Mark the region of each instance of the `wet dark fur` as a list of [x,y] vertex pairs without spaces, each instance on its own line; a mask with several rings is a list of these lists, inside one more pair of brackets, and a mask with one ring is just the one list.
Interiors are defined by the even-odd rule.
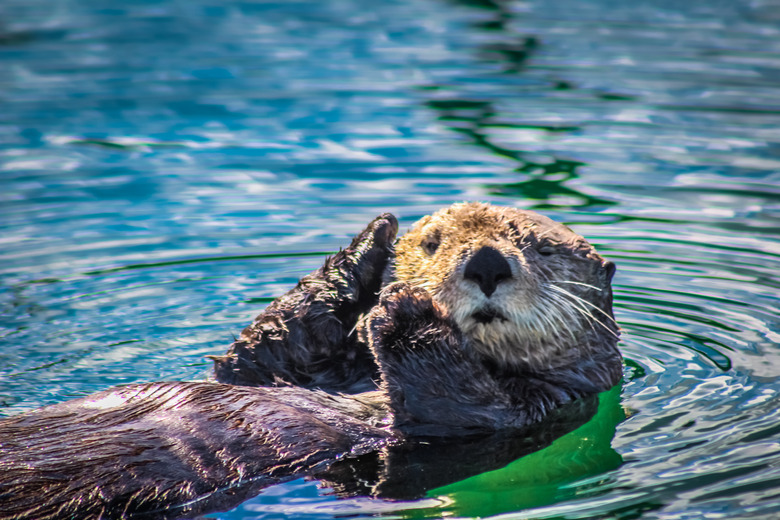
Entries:
[[[406,449],[418,435],[448,438],[465,434],[490,434],[528,426],[546,417],[552,410],[583,396],[606,390],[620,379],[621,366],[615,337],[603,334],[603,354],[555,370],[521,371],[493,364],[469,347],[459,329],[423,288],[394,282],[377,295],[391,269],[397,221],[388,213],[375,219],[353,242],[266,309],[241,335],[225,356],[215,357],[216,382],[160,383],[122,387],[0,421],[0,518],[177,518],[232,506],[269,484],[302,475],[314,475],[331,482],[336,490],[356,490],[350,479],[369,480],[359,473],[374,467],[370,453],[379,451],[387,482],[409,481],[397,467],[412,453],[436,453]],[[521,450],[502,441],[487,447],[485,458],[455,466],[463,469],[434,480],[436,485],[509,463]]]
[[[233,493],[259,489],[268,484],[317,470],[321,466],[348,455],[353,456],[372,451],[387,443],[392,433],[377,426],[386,412],[381,406],[294,387],[280,389],[240,387],[204,382],[173,382],[125,386],[48,407],[0,421],[0,518],[60,518],[183,517],[200,510],[206,501],[212,510],[223,502],[233,503]],[[180,506],[165,512],[172,505]]]

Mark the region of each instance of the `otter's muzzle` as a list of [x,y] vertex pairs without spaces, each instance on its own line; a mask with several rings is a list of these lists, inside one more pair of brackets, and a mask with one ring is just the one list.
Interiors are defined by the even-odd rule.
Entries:
[[512,277],[512,273],[510,265],[501,253],[493,247],[488,246],[484,246],[475,253],[466,265],[464,272],[464,278],[476,282],[486,297],[490,297],[495,291],[498,285],[501,281]]

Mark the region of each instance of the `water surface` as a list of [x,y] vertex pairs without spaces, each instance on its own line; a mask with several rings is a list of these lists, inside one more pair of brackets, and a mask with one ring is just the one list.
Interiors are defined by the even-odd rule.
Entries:
[[315,2],[207,1],[6,0],[0,8],[0,413],[10,415],[124,383],[207,378],[211,369],[204,355],[221,353],[252,317],[384,210],[398,215],[403,230],[422,215],[459,200],[481,200],[540,211],[575,228],[616,264],[615,313],[624,333],[625,381],[618,393],[602,395],[598,416],[574,432],[504,468],[426,491],[415,501],[337,497],[323,483],[300,480],[272,487],[232,511],[213,518],[462,517],[539,518],[773,518],[780,514],[780,382],[780,5],[771,0],[737,2],[420,0]]

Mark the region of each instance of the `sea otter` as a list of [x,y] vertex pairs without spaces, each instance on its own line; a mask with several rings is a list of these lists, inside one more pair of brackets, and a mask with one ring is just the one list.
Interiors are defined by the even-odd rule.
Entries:
[[531,212],[473,203],[455,205],[422,219],[394,245],[398,222],[388,213],[377,218],[350,244],[261,313],[223,356],[214,357],[216,382],[160,383],[131,385],[0,420],[0,518],[177,518],[232,505],[269,484],[302,475],[322,475],[336,461],[403,444],[421,436],[447,437],[527,427],[568,402],[611,388],[622,376],[610,282],[615,267],[597,254],[592,246],[565,226]]
[[[611,282],[616,266],[600,256],[591,244],[567,227],[534,212],[480,203],[461,203],[422,218],[392,248],[370,248],[364,270],[374,275],[383,267],[382,289],[376,306],[361,287],[342,274],[336,262],[328,263],[271,306],[244,330],[225,356],[215,357],[215,373],[218,381],[246,385],[293,385],[339,392],[374,389],[378,384],[391,401],[394,426],[403,431],[433,435],[525,425],[541,419],[550,410],[576,398],[606,390],[616,384],[623,372],[617,344],[619,331],[613,316]],[[391,215],[383,215],[374,222],[386,222],[383,233],[398,227]]]

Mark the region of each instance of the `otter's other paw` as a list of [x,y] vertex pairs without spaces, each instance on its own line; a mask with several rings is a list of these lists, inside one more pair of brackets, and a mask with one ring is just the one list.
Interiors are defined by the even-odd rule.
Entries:
[[379,365],[383,389],[389,397],[394,419],[394,426],[407,433],[418,435],[446,436],[477,431],[493,430],[506,423],[510,403],[466,341],[457,326],[424,289],[401,282],[388,285],[381,293],[379,303],[366,318],[365,324],[369,345]]
[[377,302],[384,274],[394,257],[393,242],[399,225],[393,215],[386,213],[376,218],[345,248],[326,260],[321,268],[302,278],[296,287],[276,300],[264,310],[233,344],[225,356],[214,357],[216,379],[221,382],[242,385],[277,385],[290,384],[336,391],[356,392],[374,389],[373,378],[376,374],[376,365],[367,347],[352,333],[360,316],[369,311]]
[[433,300],[431,296],[425,289],[402,282],[396,282],[387,286],[380,294],[378,305],[368,314],[366,321],[368,342],[376,356],[380,358],[384,355],[391,355],[392,351],[428,348],[437,348],[438,342],[445,341],[457,346],[461,343],[460,332],[444,311]]
[[382,284],[384,273],[394,258],[393,244],[398,228],[398,221],[391,213],[384,213],[373,220],[360,234],[355,237],[349,246],[329,259],[321,269],[308,276],[314,278],[323,277],[340,290],[339,297],[355,301],[359,300],[363,305],[370,304],[362,311],[366,311],[376,302],[377,294]]
[[388,356],[397,357],[407,352],[418,359],[429,358],[433,361],[437,360],[442,354],[446,357],[457,356],[462,352],[463,340],[459,329],[425,289],[403,282],[397,282],[389,285],[381,292],[378,305],[373,308],[366,318],[367,336],[370,347],[380,362]]

